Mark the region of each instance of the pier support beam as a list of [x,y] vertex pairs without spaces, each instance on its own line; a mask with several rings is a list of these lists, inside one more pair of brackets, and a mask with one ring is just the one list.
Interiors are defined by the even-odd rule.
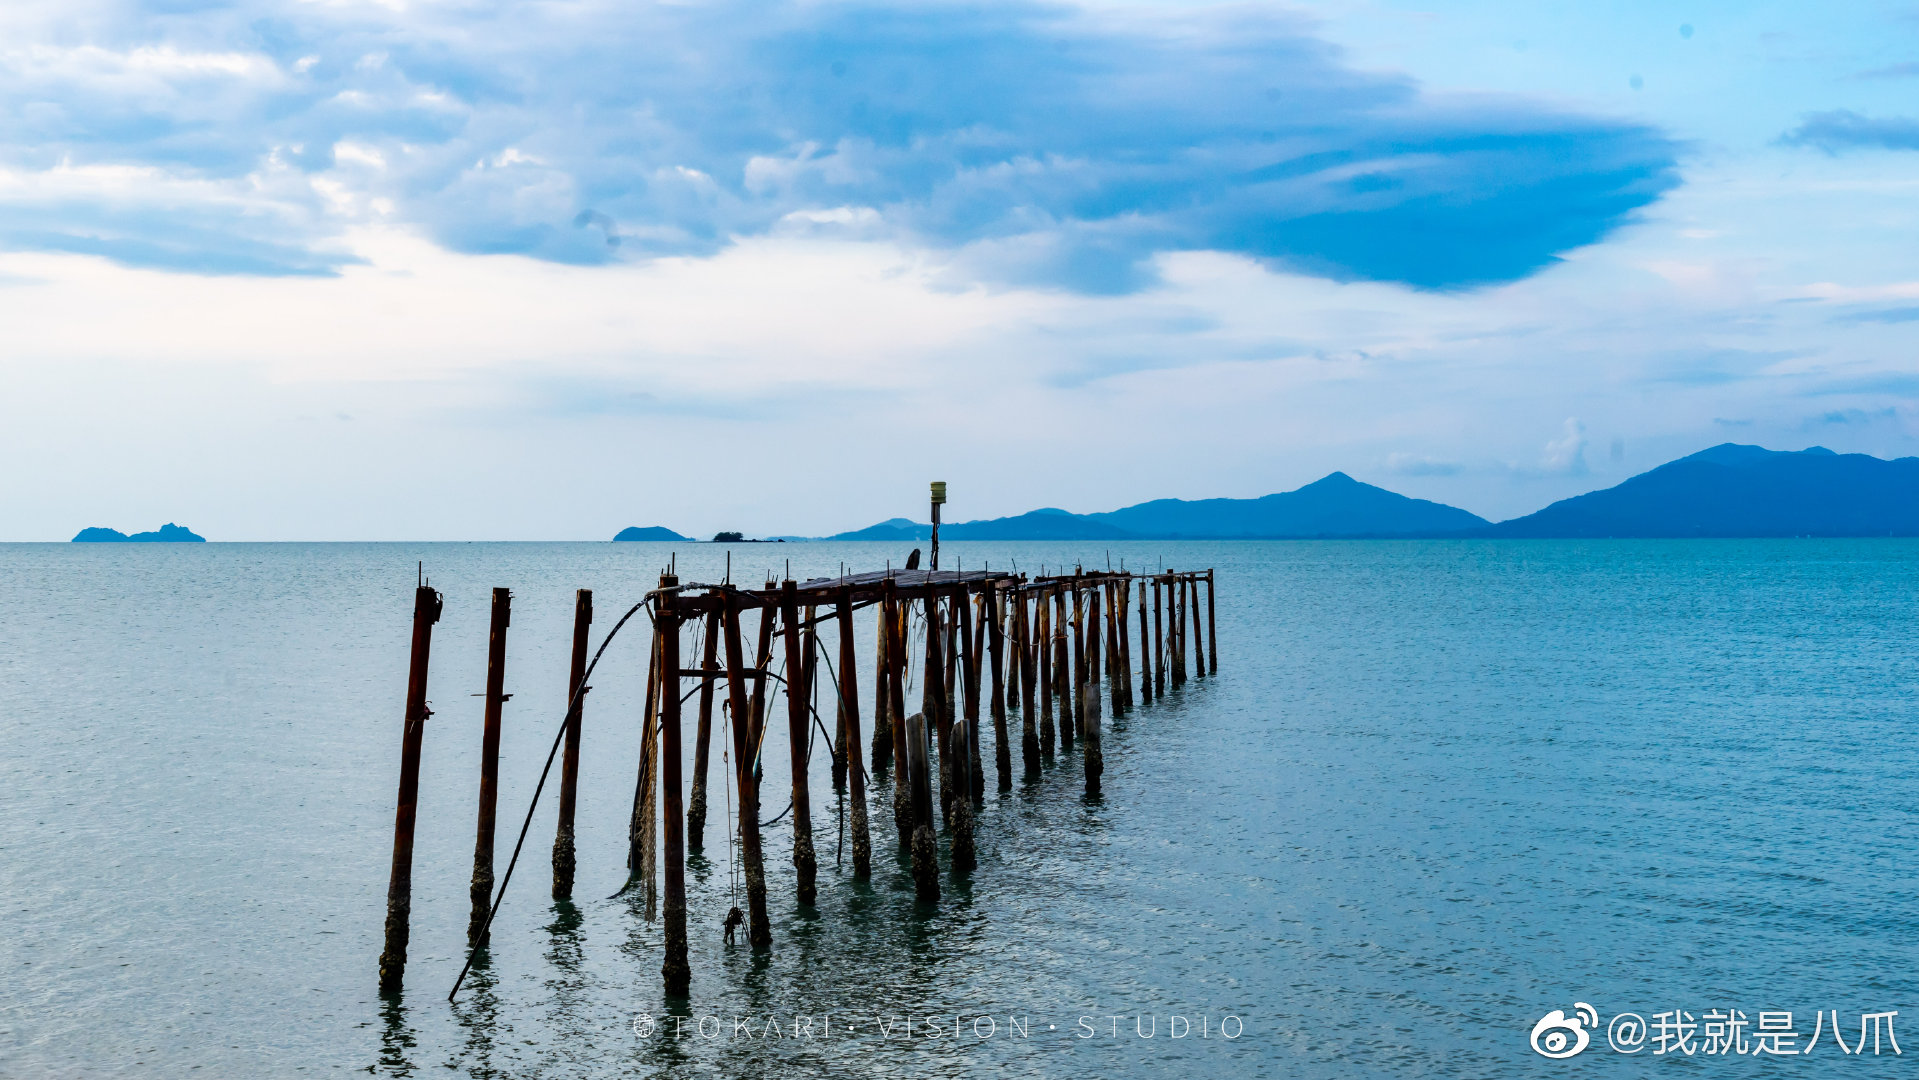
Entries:
[[438,593],[422,583],[416,590],[395,824],[395,834],[385,926],[385,941],[379,967],[379,986],[381,994],[396,994],[402,989],[410,928],[410,888],[419,774],[424,725],[430,713],[425,702],[432,627],[441,615],[442,602]]
[[724,622],[725,646],[733,736],[736,784],[740,797],[740,836],[741,856],[748,896],[749,942],[756,949],[769,948],[772,941],[766,903],[766,892],[759,823],[758,778],[754,767],[760,732],[754,722],[747,692],[739,622],[745,608],[735,595],[728,595]]
[[789,757],[792,774],[793,863],[796,869],[798,902],[810,908],[816,901],[817,865],[811,830],[808,755],[810,720],[809,688],[806,684],[806,658],[803,654],[795,580],[787,580],[782,583],[780,609],[786,657],[788,712]]
[[1139,695],[1142,703],[1150,703],[1153,698],[1152,669],[1152,649],[1149,634],[1147,612],[1147,594],[1149,586],[1147,579],[1140,579],[1138,606],[1139,643],[1141,658],[1139,669]]
[[585,694],[582,685],[585,675],[593,610],[591,590],[582,589],[577,591],[567,690],[571,706],[567,715],[556,833],[552,856],[553,876],[552,898],[556,900],[571,899],[574,884],[576,863],[574,829]]
[[660,593],[656,623],[662,678],[659,709],[660,784],[663,796],[664,852],[664,957],[662,971],[665,994],[671,998],[686,998],[690,989],[690,969],[688,961],[687,914],[684,872],[685,849],[682,808],[682,767],[680,675],[680,620],[673,592]]
[[479,796],[473,871],[470,883],[470,912],[468,942],[470,948],[484,945],[493,889],[499,755],[503,704],[506,699],[503,688],[506,636],[510,620],[510,591],[504,588],[494,588],[492,600],[482,739]]
[[1215,572],[1210,569],[1206,572],[1209,669],[1211,674],[1217,674],[1217,634],[1215,614]]
[[[649,922],[655,917],[657,897],[656,868],[656,792],[658,773],[658,711],[665,672],[662,665],[659,635],[655,634],[650,655],[643,716],[641,748],[637,767],[635,792],[629,818],[629,847],[626,863],[629,872],[627,887],[639,884],[644,905],[644,916]],[[668,588],[669,577],[661,576],[661,588]]]
[[1205,636],[1202,630],[1199,606],[1198,574],[1188,574],[1186,584],[1192,631],[1193,655],[1193,664],[1196,677],[1205,677],[1207,673],[1205,641]]
[[[1103,756],[1100,726],[1100,697],[1097,671],[1089,671],[1083,701],[1081,736],[1086,793],[1092,795],[1100,794],[1103,771]],[[1100,656],[1100,625],[1101,617],[1100,590],[1087,590],[1087,629],[1086,650],[1089,657]]]
[[707,780],[715,684],[718,672],[717,651],[720,634],[720,613],[712,612],[706,618],[703,634],[702,678],[694,755],[694,775],[686,819],[687,844],[690,851],[703,851],[703,836],[707,813]]
[[990,704],[995,735],[995,759],[999,791],[1010,790],[1012,783],[1011,751],[1008,732],[1005,675],[1004,611],[1001,592],[990,585],[985,595],[985,610],[990,621],[987,641],[990,670]]
[[[849,785],[850,815],[855,880],[870,878],[871,850],[868,816],[865,769],[858,759],[861,740],[855,639],[851,590],[841,588],[837,604],[839,631],[839,688],[842,722],[848,748],[847,772]],[[884,675],[876,675],[876,683],[883,683]]]
[[889,689],[890,653],[892,637],[893,606],[891,600],[883,598],[881,602],[875,605],[877,613],[874,725],[871,752],[871,774],[877,777],[885,775],[894,760],[894,740],[893,728],[898,719],[890,715]]
[[1022,761],[1026,777],[1036,777],[1040,770],[1040,750],[1036,724],[1036,672],[1033,634],[1034,626],[1028,615],[1027,593],[1016,588],[1011,594],[1013,600],[1015,625],[1017,629],[1017,661],[1019,665],[1021,693],[1022,743]]

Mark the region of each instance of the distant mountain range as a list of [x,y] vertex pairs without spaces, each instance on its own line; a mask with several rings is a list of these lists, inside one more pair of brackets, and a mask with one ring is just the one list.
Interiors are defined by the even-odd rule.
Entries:
[[[1535,513],[1495,524],[1460,508],[1404,496],[1336,472],[1295,490],[1252,499],[1155,500],[1108,512],[1081,515],[1050,507],[1011,517],[942,524],[942,539],[1000,541],[1170,539],[1441,538],[1602,538],[1919,536],[1919,458],[1881,459],[1862,454],[1837,454],[1820,446],[1793,452],[1726,443],[1668,463],[1610,488],[1556,502]],[[897,518],[825,539],[922,543],[930,538],[930,524]],[[686,541],[682,535],[658,526],[623,530],[615,539]]]
[[[1080,515],[1047,508],[1014,517],[942,525],[944,540],[1052,540],[1456,537],[1629,538],[1919,535],[1919,457],[1885,460],[1861,454],[1840,455],[1819,446],[1791,453],[1728,443],[1673,461],[1611,488],[1560,501],[1533,514],[1495,524],[1459,508],[1403,496],[1336,472],[1296,490],[1253,499],[1157,500],[1109,512]],[[897,518],[829,539],[922,541],[930,537],[930,525]]]
[[137,533],[129,535],[110,528],[92,527],[81,530],[71,542],[205,542],[205,538],[180,525],[168,523],[157,530]]
[[1919,535],[1919,458],[1881,459],[1862,454],[1837,454],[1820,446],[1793,453],[1727,443],[1663,465],[1610,488],[1556,502],[1539,512],[1481,529],[1476,535],[1499,537],[1578,538],[1780,537],[1789,536],[1850,537]]

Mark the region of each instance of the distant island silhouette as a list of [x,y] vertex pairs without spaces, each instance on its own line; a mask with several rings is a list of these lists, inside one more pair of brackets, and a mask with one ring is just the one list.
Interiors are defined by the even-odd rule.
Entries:
[[85,528],[73,538],[72,542],[81,543],[115,542],[184,542],[205,543],[205,538],[180,525],[168,523],[154,531],[140,532],[129,535],[110,528],[100,527]]
[[652,526],[644,527],[632,526],[623,529],[612,538],[616,542],[659,541],[690,541],[688,537],[661,526]]

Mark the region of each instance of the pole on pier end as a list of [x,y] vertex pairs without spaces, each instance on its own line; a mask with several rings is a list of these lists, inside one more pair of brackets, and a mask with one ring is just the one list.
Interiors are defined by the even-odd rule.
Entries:
[[716,611],[708,614],[705,622],[699,709],[694,754],[694,774],[689,805],[686,816],[687,849],[694,852],[703,851],[703,836],[707,813],[707,782],[711,728],[716,677],[718,640],[720,636],[720,614]]
[[991,623],[988,633],[988,649],[990,660],[990,702],[995,733],[995,757],[999,791],[1010,790],[1012,782],[1011,751],[1008,734],[1005,676],[1005,658],[1003,593],[995,586],[989,584],[986,594],[986,610]]
[[443,605],[439,593],[422,583],[416,590],[395,825],[395,834],[385,927],[385,940],[379,966],[379,987],[382,994],[396,994],[402,989],[410,926],[410,888],[420,760],[424,725],[430,713],[425,700],[432,627],[438,620]]
[[503,703],[507,699],[503,689],[506,635],[510,620],[510,591],[504,588],[494,588],[492,598],[481,756],[481,768],[474,862],[470,886],[471,910],[468,931],[469,948],[485,945],[486,929],[494,885],[493,869],[498,785],[499,752]]
[[1206,572],[1207,596],[1208,648],[1209,652],[1209,672],[1213,674],[1217,673],[1217,635],[1215,615],[1215,571],[1209,568]]
[[571,899],[575,876],[576,861],[574,827],[585,694],[582,689],[588,659],[589,635],[593,614],[591,589],[577,590],[568,684],[568,699],[572,704],[567,716],[556,834],[552,857],[553,873],[552,897],[556,900]]
[[[1098,674],[1090,665],[1082,699],[1082,755],[1084,763],[1085,787],[1087,794],[1098,795],[1103,771]],[[1100,655],[1101,589],[1087,590],[1087,626],[1086,649],[1089,660]]]
[[740,796],[739,820],[741,855],[748,895],[749,941],[755,949],[769,948],[772,941],[766,903],[766,892],[759,823],[759,791],[754,759],[759,745],[759,731],[753,721],[745,686],[746,674],[742,653],[739,620],[745,609],[736,595],[727,593],[724,630],[736,786]]
[[1168,575],[1170,631],[1168,642],[1170,660],[1172,667],[1172,683],[1176,688],[1186,682],[1185,643],[1184,593],[1180,577],[1176,572],[1168,570]]
[[680,678],[680,619],[673,591],[659,593],[656,627],[662,676],[658,723],[664,834],[664,956],[662,972],[666,996],[685,999],[690,989],[690,967],[688,962],[687,913],[684,867],[685,855],[684,818],[682,812],[682,756]]
[[816,901],[817,864],[811,831],[808,754],[810,724],[808,693],[804,676],[806,660],[802,649],[796,581],[789,579],[781,583],[780,612],[789,681],[786,690],[788,700],[789,758],[792,774],[792,801],[793,863],[796,869],[798,902],[804,906],[813,906]]
[[941,507],[947,500],[946,482],[930,482],[931,502],[930,569],[936,571],[939,567],[939,535],[941,520]]
[[[846,744],[854,870],[855,880],[870,877],[871,849],[864,767],[858,759],[861,742],[857,678],[857,662],[853,616],[853,602],[850,588],[841,587],[837,602],[837,612],[840,636],[838,653],[840,668],[838,684]],[[883,682],[884,675],[876,674],[876,682]]]
[[1049,589],[1042,588],[1036,593],[1034,609],[1037,626],[1035,641],[1040,684],[1040,721],[1039,742],[1041,754],[1048,760],[1054,758],[1056,741],[1054,726],[1055,705],[1058,695],[1055,662],[1056,649],[1054,623]]
[[1153,639],[1152,658],[1154,690],[1155,697],[1163,697],[1165,691],[1167,666],[1163,633],[1162,602],[1164,590],[1163,581],[1159,576],[1152,579],[1153,599]]
[[1132,588],[1131,578],[1123,577],[1115,582],[1116,598],[1114,613],[1115,622],[1114,643],[1118,652],[1118,666],[1114,678],[1121,691],[1122,702],[1130,709],[1136,705],[1132,681],[1132,660],[1128,619]]
[[1125,634],[1124,610],[1119,597],[1118,582],[1110,579],[1103,583],[1104,625],[1105,635],[1102,655],[1105,665],[1105,674],[1112,715],[1118,716],[1125,704],[1125,690],[1131,679],[1122,667],[1121,660]]

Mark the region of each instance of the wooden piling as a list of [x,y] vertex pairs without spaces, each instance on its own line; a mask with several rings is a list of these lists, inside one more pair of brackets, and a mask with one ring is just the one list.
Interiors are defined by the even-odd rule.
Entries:
[[952,763],[951,732],[954,718],[952,705],[956,658],[952,648],[952,634],[944,622],[938,597],[929,591],[924,602],[926,617],[926,656],[923,683],[922,710],[931,726],[936,745],[941,828],[952,829],[955,776]]
[[1002,593],[989,583],[986,593],[985,609],[991,622],[988,632],[988,646],[990,673],[990,703],[995,735],[995,757],[999,791],[1010,790],[1012,783],[1011,757],[1008,733],[1006,691],[1004,676],[1004,662],[1005,644],[1003,639],[1004,613],[1002,606]]
[[932,796],[930,788],[927,722],[923,711],[909,717],[906,723],[908,747],[907,769],[911,800],[913,825],[910,846],[912,869],[918,900],[925,902],[938,902],[940,891],[937,861],[937,844],[932,825]]
[[1217,674],[1217,643],[1218,639],[1216,627],[1214,591],[1215,587],[1215,571],[1211,569],[1206,571],[1209,669],[1211,674]]
[[[1088,680],[1084,693],[1081,732],[1086,794],[1093,795],[1100,794],[1103,771],[1098,675],[1089,665]],[[1087,590],[1087,634],[1086,649],[1089,657],[1100,656],[1101,610],[1100,590]]]
[[1085,687],[1088,679],[1085,643],[1085,607],[1083,591],[1076,579],[1071,587],[1072,616],[1069,624],[1071,632],[1071,677],[1069,681],[1070,696],[1062,700],[1063,712],[1060,733],[1062,750],[1071,750],[1081,724],[1079,718],[1083,716]]
[[1140,582],[1138,606],[1139,644],[1141,650],[1139,694],[1142,703],[1151,703],[1153,695],[1152,672],[1152,651],[1148,628],[1147,609],[1147,593],[1149,586],[1147,579],[1141,578]]
[[485,944],[486,931],[494,884],[493,870],[502,712],[506,696],[503,689],[506,636],[510,620],[510,591],[496,587],[493,591],[483,723],[478,813],[473,871],[470,883],[470,913],[468,943],[470,948]]
[[1016,652],[1020,676],[1022,732],[1022,760],[1025,774],[1029,777],[1037,776],[1040,770],[1040,750],[1035,717],[1037,690],[1033,624],[1029,619],[1029,609],[1026,591],[1015,589],[1012,593],[1015,623],[1019,640]]
[[870,757],[872,774],[877,777],[885,774],[893,761],[893,725],[896,719],[890,716],[888,679],[890,642],[892,637],[890,622],[892,618],[890,601],[884,598],[875,607],[877,611],[874,725]]
[[901,850],[910,852],[914,826],[910,772],[908,758],[910,734],[907,727],[904,706],[905,663],[906,651],[903,607],[898,600],[894,583],[889,579],[884,585],[882,605],[884,612],[882,633],[888,643],[886,669],[881,681],[886,695],[884,706],[892,722],[892,751],[894,763],[894,817]]
[[1190,610],[1194,619],[1194,677],[1201,680],[1205,675],[1205,631],[1199,630],[1199,574],[1187,574],[1186,579],[1186,610]]
[[952,605],[958,616],[958,642],[961,653],[960,667],[964,686],[964,713],[967,737],[959,744],[966,756],[967,783],[961,789],[975,806],[983,804],[983,773],[979,737],[980,699],[980,632],[984,631],[983,620],[975,620],[977,614],[962,588],[954,593]]
[[720,632],[720,614],[716,611],[708,614],[705,620],[699,709],[694,754],[694,774],[689,806],[686,816],[686,831],[689,851],[703,851],[703,835],[707,814],[707,780],[712,716],[716,677],[718,672],[717,651]]
[[[861,740],[858,700],[857,667],[851,589],[841,588],[837,603],[839,634],[839,690],[842,724],[849,756],[846,763],[849,785],[850,815],[855,880],[861,880],[870,877],[871,849],[864,767],[857,759]],[[885,677],[876,674],[876,683]]]
[[770,947],[772,941],[767,911],[764,871],[760,840],[758,784],[753,758],[757,753],[760,733],[751,721],[752,714],[746,689],[739,621],[745,607],[736,595],[728,594],[724,623],[725,643],[736,774],[735,783],[740,796],[739,819],[741,856],[747,888],[749,916],[749,941],[756,950]]
[[[793,863],[796,869],[798,902],[810,908],[816,901],[817,865],[811,830],[808,760],[810,721],[807,687],[790,682],[788,688],[789,757],[792,773],[792,801]],[[784,633],[787,671],[790,678],[796,673],[804,674],[805,658],[802,651],[796,581],[788,579],[781,584],[780,611]]]
[[1153,646],[1152,650],[1154,690],[1155,696],[1163,696],[1165,691],[1167,666],[1163,633],[1162,603],[1164,588],[1162,578],[1156,577],[1152,580],[1153,598]]
[[948,733],[938,719],[946,713],[947,646],[942,642],[944,628],[937,596],[929,590],[924,601],[926,632],[922,704],[919,737],[909,749],[915,754],[914,829],[912,844],[913,869],[920,900],[938,900],[939,894],[936,842],[932,832],[931,807],[931,778],[934,766],[928,758],[926,727],[930,724],[938,738],[939,773],[942,822],[951,828],[952,778]]
[[1171,623],[1169,641],[1170,660],[1172,667],[1172,683],[1176,687],[1186,682],[1184,596],[1179,576],[1169,571],[1168,585],[1169,591],[1169,614]]
[[567,716],[556,834],[552,857],[553,875],[552,897],[556,900],[566,900],[572,897],[576,865],[574,826],[583,721],[584,700],[586,693],[582,689],[586,668],[593,608],[591,590],[582,589],[577,592],[567,693],[571,705]]
[[410,928],[410,889],[419,771],[424,725],[430,713],[425,703],[432,627],[441,615],[442,602],[438,593],[422,583],[416,590],[395,824],[395,834],[385,926],[385,941],[379,967],[379,986],[381,994],[397,994],[402,988]]
[[1055,649],[1052,613],[1052,607],[1047,591],[1042,588],[1035,596],[1035,610],[1037,626],[1035,645],[1040,682],[1040,722],[1039,743],[1042,757],[1049,760],[1054,756],[1056,740],[1054,726],[1055,704],[1058,695],[1055,684],[1056,678],[1054,666]]
[[[657,898],[655,847],[655,792],[657,784],[657,718],[663,678],[659,638],[656,634],[650,651],[648,673],[642,719],[642,739],[636,775],[635,793],[629,818],[629,847],[626,863],[629,872],[627,888],[639,885],[645,908],[644,917],[650,921],[654,918]],[[662,589],[668,578],[662,576]]]
[[1103,586],[1103,607],[1105,624],[1104,650],[1102,654],[1105,664],[1106,681],[1112,715],[1117,717],[1125,705],[1125,691],[1131,679],[1121,665],[1122,648],[1125,640],[1124,629],[1124,609],[1119,598],[1119,583],[1109,579]]
[[680,621],[673,592],[659,594],[656,633],[660,643],[662,680],[659,709],[660,786],[663,794],[664,852],[664,955],[662,973],[665,994],[671,998],[685,998],[690,992],[690,967],[688,961],[687,913],[684,874],[685,850],[682,809],[682,764],[680,674]]

